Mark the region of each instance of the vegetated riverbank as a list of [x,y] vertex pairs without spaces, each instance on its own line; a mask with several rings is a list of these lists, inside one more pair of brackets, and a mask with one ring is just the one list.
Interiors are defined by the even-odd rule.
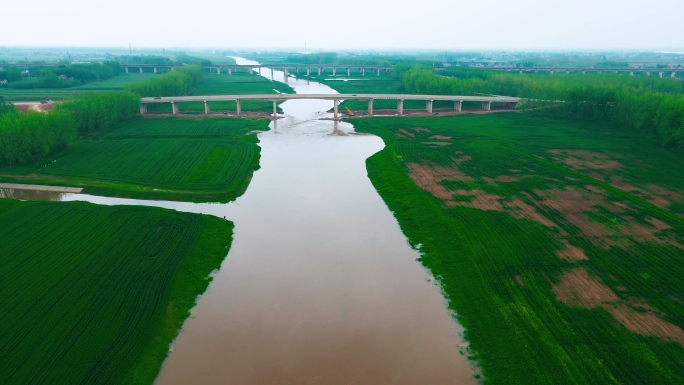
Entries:
[[673,170],[684,169],[682,153],[641,142],[615,127],[518,114],[432,118],[374,118],[353,120],[357,132],[368,132],[382,137],[387,147],[367,160],[368,176],[399,221],[411,244],[423,251],[422,261],[441,282],[466,332],[488,384],[567,383],[678,383],[684,376],[684,310],[680,304],[684,294],[684,181]]
[[0,382],[5,384],[46,383],[109,383],[148,384],[153,382],[173,340],[199,295],[205,291],[211,279],[209,274],[219,267],[231,244],[233,224],[219,218],[148,207],[120,206],[102,206],[81,202],[23,202],[0,198],[0,253],[2,257],[0,295],[4,299],[0,304]]
[[259,167],[260,150],[257,136],[249,133],[268,129],[268,120],[211,118],[148,117],[138,119],[108,133],[104,133],[90,139],[79,139],[73,147],[24,167],[0,169],[0,181],[21,183],[84,187],[83,192],[96,195],[144,199],[156,199],[190,201],[227,201],[235,199],[245,191],[254,171]]

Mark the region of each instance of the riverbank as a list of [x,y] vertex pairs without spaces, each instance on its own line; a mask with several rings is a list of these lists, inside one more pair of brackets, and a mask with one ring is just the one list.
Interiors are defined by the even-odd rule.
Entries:
[[423,263],[441,283],[449,299],[449,307],[455,311],[488,383],[675,383],[684,376],[684,312],[678,299],[684,294],[684,241],[684,182],[670,171],[684,167],[678,153],[642,143],[636,148],[631,137],[613,127],[517,114],[499,114],[484,116],[352,119],[357,131],[381,136],[387,147],[367,160],[367,169],[371,181],[398,220],[410,243],[421,250]]
[[15,168],[0,169],[0,182],[22,184],[38,184],[81,188],[83,193],[106,196],[145,199],[192,201],[230,201],[241,195],[247,187],[254,171],[259,168],[260,149],[254,131],[268,130],[267,120],[253,119],[228,119],[212,117],[194,118],[179,118],[175,117],[142,117],[113,131],[100,135],[95,139],[80,139],[73,148],[32,165]]
[[0,273],[4,277],[0,295],[5,300],[0,303],[0,356],[0,381],[4,384],[101,382],[135,384],[152,383],[174,339],[198,296],[205,291],[210,281],[210,273],[219,267],[231,244],[233,224],[218,218],[177,212],[157,208],[125,206],[110,207],[81,202],[23,202],[0,198],[0,255],[4,255]]

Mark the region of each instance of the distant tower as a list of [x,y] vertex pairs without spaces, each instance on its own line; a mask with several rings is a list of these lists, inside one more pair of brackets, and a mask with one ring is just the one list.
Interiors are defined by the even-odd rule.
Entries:
[[132,52],[131,43],[129,43],[129,55],[132,56]]

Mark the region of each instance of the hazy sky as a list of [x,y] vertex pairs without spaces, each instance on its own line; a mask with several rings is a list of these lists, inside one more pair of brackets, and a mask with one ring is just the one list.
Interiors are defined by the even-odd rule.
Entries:
[[264,1],[206,0],[190,1],[168,0],[164,1],[120,0],[105,2],[94,0],[33,0],[29,2],[8,1],[3,4],[0,16],[0,46],[36,45],[45,46],[77,46],[146,47],[302,47],[306,41],[310,50],[337,48],[432,48],[456,50],[480,49],[684,49],[684,0],[662,0],[654,3],[638,0],[507,0],[469,1],[447,0],[380,0],[312,1],[306,0]]

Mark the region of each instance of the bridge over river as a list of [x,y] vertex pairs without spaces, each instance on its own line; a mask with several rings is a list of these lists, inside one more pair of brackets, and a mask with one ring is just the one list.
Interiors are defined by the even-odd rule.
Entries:
[[402,115],[404,111],[403,104],[404,100],[426,100],[426,111],[432,114],[434,101],[453,101],[455,111],[462,111],[462,102],[481,102],[483,110],[490,110],[493,103],[502,105],[506,108],[515,108],[521,98],[502,96],[472,96],[438,95],[392,94],[256,94],[254,95],[226,95],[192,96],[156,97],[143,97],[140,109],[140,114],[147,114],[147,104],[166,103],[171,103],[173,115],[179,113],[178,103],[185,102],[204,102],[205,114],[211,113],[210,102],[221,101],[236,101],[237,116],[241,114],[241,100],[260,100],[273,102],[273,115],[276,116],[276,106],[279,101],[310,99],[329,100],[334,101],[334,119],[339,119],[339,102],[346,100],[363,100],[368,102],[368,114],[373,116],[373,100],[396,100],[398,113]]

